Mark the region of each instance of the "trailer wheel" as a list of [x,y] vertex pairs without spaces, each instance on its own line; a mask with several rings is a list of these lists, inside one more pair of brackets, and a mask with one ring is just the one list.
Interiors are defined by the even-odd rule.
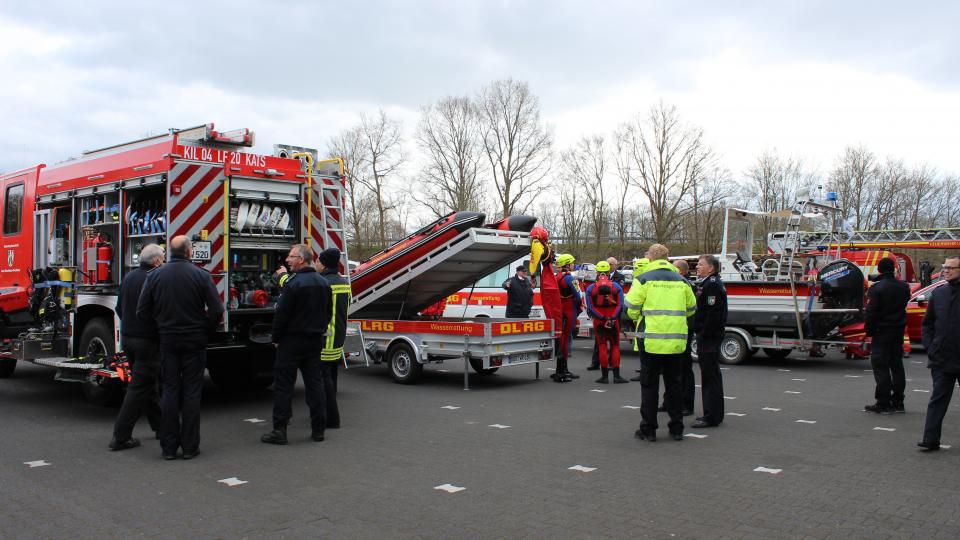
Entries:
[[0,378],[7,378],[11,377],[14,372],[16,367],[17,361],[16,359],[6,358],[0,358]]
[[[102,361],[112,355],[115,351],[114,337],[108,323],[102,317],[88,321],[81,335],[79,351],[87,363],[94,363]],[[119,404],[123,397],[124,389],[119,380],[96,377],[95,380],[81,383],[81,390],[86,400],[93,404],[101,406],[111,406]]]
[[767,357],[772,359],[779,360],[785,359],[793,352],[789,349],[781,349],[763,348],[763,352],[767,355]]
[[396,382],[403,384],[412,384],[416,382],[422,374],[422,366],[409,345],[405,343],[397,343],[392,346],[388,352],[388,359],[391,375]]
[[477,373],[483,375],[491,375],[495,373],[500,367],[487,368],[483,368],[482,360],[478,359],[470,358],[469,362],[473,370]]
[[744,363],[749,356],[750,350],[745,341],[738,333],[726,332],[720,346],[720,362],[724,364],[736,365]]

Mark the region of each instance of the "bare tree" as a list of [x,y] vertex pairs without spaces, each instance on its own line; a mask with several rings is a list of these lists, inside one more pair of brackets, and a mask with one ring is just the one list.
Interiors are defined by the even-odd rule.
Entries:
[[360,123],[357,128],[360,145],[362,149],[360,156],[360,167],[357,173],[357,181],[369,190],[375,200],[379,244],[381,248],[386,247],[388,234],[387,229],[388,214],[391,209],[387,185],[392,176],[397,173],[404,160],[402,149],[402,126],[399,121],[389,118],[381,109],[375,117],[361,116]]
[[552,134],[541,122],[538,98],[532,94],[527,83],[510,79],[495,81],[483,88],[477,100],[482,124],[484,149],[491,168],[491,173],[504,217],[511,215],[517,210],[524,212],[529,208],[535,196],[545,188],[543,181],[550,168]]
[[723,220],[725,207],[733,191],[730,180],[730,174],[728,170],[721,168],[717,163],[704,173],[697,176],[690,191],[691,208],[685,229],[688,233],[686,237],[693,240],[692,247],[696,253],[714,253],[719,247],[722,236]]
[[851,213],[853,228],[858,229],[866,224],[866,217],[864,213],[869,205],[869,201],[872,196],[876,179],[878,163],[874,154],[862,145],[857,147],[850,146],[846,147],[842,156],[838,159],[830,176],[830,181],[838,194],[838,201],[843,211]]
[[684,200],[697,176],[703,173],[704,165],[711,157],[712,153],[703,141],[702,130],[682,123],[676,108],[661,102],[650,110],[645,118],[639,116],[621,127],[630,156],[633,175],[638,187],[648,202],[654,234],[658,241],[666,241],[675,229],[684,211]]
[[439,218],[451,211],[466,210],[479,210],[483,205],[484,194],[481,174],[483,166],[484,152],[480,122],[477,107],[468,96],[456,97],[450,96],[433,105],[422,107],[416,138],[419,146],[426,156],[426,162],[420,173],[420,183],[424,198],[421,203]]
[[609,205],[604,195],[604,184],[607,174],[607,157],[602,134],[582,138],[572,147],[561,154],[561,178],[566,188],[581,191],[583,198],[581,203],[587,216],[587,222],[594,238],[594,243],[599,246],[601,239],[608,231],[608,213]]
[[345,228],[348,232],[348,240],[356,258],[367,255],[366,249],[370,244],[370,236],[364,228],[369,223],[365,218],[373,209],[374,204],[369,192],[359,180],[358,176],[363,165],[363,147],[361,142],[360,133],[357,127],[343,130],[329,141],[327,151],[328,155],[341,157],[344,162],[346,191]]
[[[774,150],[768,150],[759,156],[756,162],[748,168],[746,173],[747,181],[743,188],[747,197],[756,208],[763,212],[771,212],[791,208],[796,201],[797,190],[812,183],[812,174],[805,172],[802,158],[782,157]],[[784,221],[765,218],[758,232],[761,238],[765,238],[767,234],[773,230],[784,226]]]

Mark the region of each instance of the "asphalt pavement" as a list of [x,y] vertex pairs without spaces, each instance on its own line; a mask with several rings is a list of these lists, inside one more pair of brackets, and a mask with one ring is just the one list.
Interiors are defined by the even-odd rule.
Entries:
[[[261,444],[258,437],[269,430],[272,394],[268,389],[236,397],[207,384],[203,401],[201,454],[192,461],[164,461],[144,417],[134,430],[145,446],[120,452],[107,450],[116,410],[85,403],[76,385],[53,381],[53,370],[21,362],[13,378],[0,380],[3,440],[0,444],[0,538],[628,538],[957,538],[960,497],[960,412],[953,403],[944,424],[943,444],[954,446],[931,454],[916,450],[931,386],[923,355],[907,357],[906,414],[882,416],[860,411],[872,399],[874,384],[868,361],[850,361],[835,353],[821,359],[769,360],[761,353],[749,364],[724,368],[726,418],[719,428],[686,431],[685,441],[670,441],[662,413],[659,441],[650,443],[633,438],[639,421],[640,384],[595,384],[596,372],[587,372],[591,343],[577,339],[572,369],[583,377],[569,384],[553,383],[545,363],[537,380],[532,366],[507,367],[490,376],[471,376],[471,390],[463,391],[461,362],[427,366],[420,385],[396,385],[384,365],[341,372],[339,399],[344,427],[328,431],[326,442],[312,443],[302,385],[298,385],[288,447]],[[624,376],[633,376],[640,362],[624,347]]]

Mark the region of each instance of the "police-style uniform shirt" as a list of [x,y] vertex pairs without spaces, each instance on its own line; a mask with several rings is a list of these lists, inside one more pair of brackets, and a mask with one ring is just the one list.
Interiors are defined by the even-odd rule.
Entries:
[[290,275],[283,285],[280,298],[277,303],[273,324],[272,339],[275,344],[287,338],[311,341],[321,346],[331,318],[331,287],[328,281],[311,267],[305,267]]
[[698,287],[697,307],[694,324],[697,340],[698,349],[706,351],[719,347],[724,335],[728,311],[726,290],[720,277],[715,273],[701,280]]

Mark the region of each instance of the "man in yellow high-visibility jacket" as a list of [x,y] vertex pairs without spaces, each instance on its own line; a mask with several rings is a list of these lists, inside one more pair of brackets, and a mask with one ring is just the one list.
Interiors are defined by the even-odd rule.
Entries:
[[653,244],[646,253],[650,262],[639,280],[635,280],[626,298],[626,304],[629,309],[638,310],[643,319],[643,350],[641,354],[641,423],[635,434],[638,438],[652,442],[656,440],[659,381],[662,374],[668,398],[667,409],[670,419],[668,426],[671,436],[676,440],[683,440],[683,418],[681,410],[681,378],[682,356],[687,344],[688,327],[686,318],[695,312],[696,299],[690,287],[667,259],[670,250],[661,244]]

